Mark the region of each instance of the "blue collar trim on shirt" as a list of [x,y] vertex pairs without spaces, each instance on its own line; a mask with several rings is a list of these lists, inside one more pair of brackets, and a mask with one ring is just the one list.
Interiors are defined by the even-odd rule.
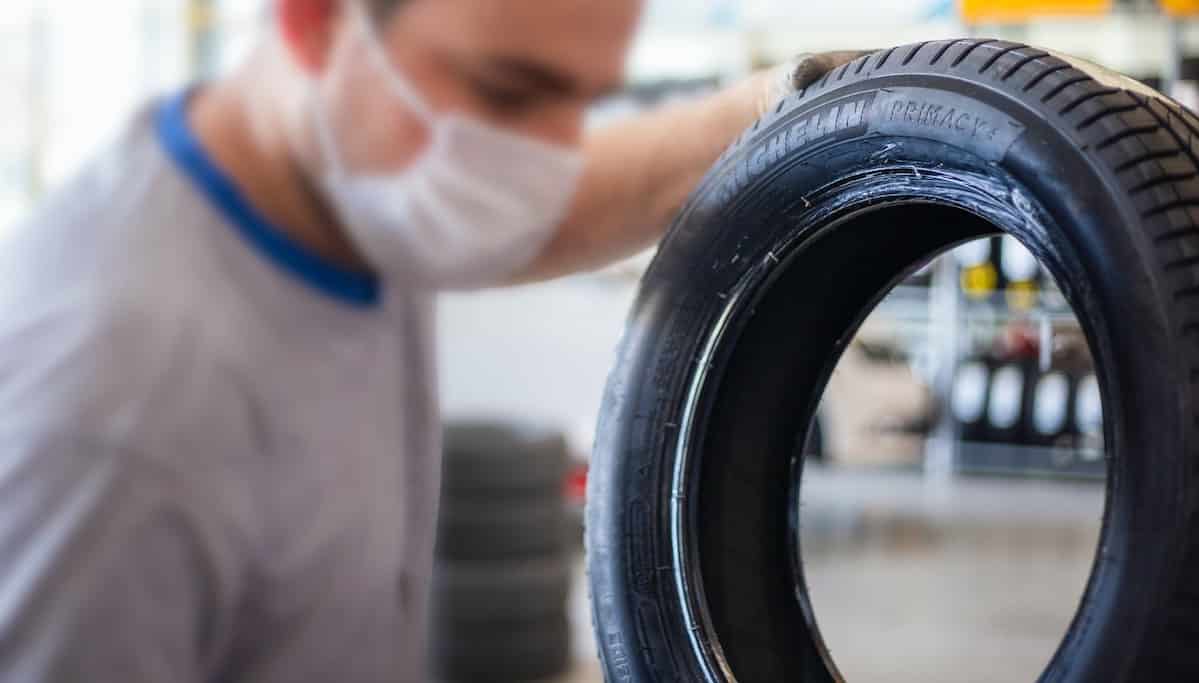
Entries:
[[161,144],[179,167],[200,189],[212,204],[224,214],[245,240],[271,262],[308,285],[328,295],[358,307],[370,307],[379,304],[379,280],[371,274],[342,268],[322,258],[291,238],[260,214],[245,198],[228,175],[221,170],[209,156],[193,132],[187,119],[186,108],[190,93],[186,91],[169,99],[160,106],[156,118],[156,130]]

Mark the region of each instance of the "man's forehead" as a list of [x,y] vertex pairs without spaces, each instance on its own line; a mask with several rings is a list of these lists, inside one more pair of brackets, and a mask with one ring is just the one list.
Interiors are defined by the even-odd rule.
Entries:
[[464,55],[501,60],[517,67],[543,65],[588,81],[588,87],[601,87],[621,74],[625,56],[640,14],[641,0],[411,0],[411,5],[401,11],[388,32],[397,41],[410,40],[416,33],[421,39]]
[[[623,32],[631,29],[641,14],[643,0],[532,0],[406,0],[401,5],[400,14],[437,12],[441,16],[452,16],[472,25],[484,25],[498,28],[504,26],[517,29],[527,34],[550,29],[568,30],[579,27],[590,27],[601,32]],[[473,26],[463,25],[468,30]]]

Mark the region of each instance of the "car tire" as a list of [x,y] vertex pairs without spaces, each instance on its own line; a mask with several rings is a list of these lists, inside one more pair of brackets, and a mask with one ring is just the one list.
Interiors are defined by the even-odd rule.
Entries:
[[445,560],[486,562],[495,560],[565,554],[569,546],[569,518],[564,497],[557,491],[552,494],[511,498],[470,500],[443,499],[439,525],[437,555]]
[[1055,368],[1043,373],[1039,372],[1034,376],[1030,414],[1030,441],[1035,445],[1049,447],[1060,446],[1069,437],[1072,427],[1070,418],[1073,409],[1075,382],[1067,372]]
[[560,433],[500,423],[480,422],[462,422],[451,425],[445,433],[443,476],[443,489],[447,496],[460,495],[464,497],[521,495],[539,492],[561,495],[568,461],[568,450],[565,439]]
[[475,422],[454,424],[446,430],[443,489],[431,600],[429,655],[432,670],[446,683],[486,681],[509,683],[533,680],[563,671],[570,656],[566,611],[571,575],[565,484],[567,450],[562,436],[504,424]]
[[959,365],[956,369],[953,384],[950,392],[948,409],[960,431],[960,438],[964,443],[984,441],[986,434],[986,417],[992,368],[983,360],[970,360]]
[[1170,100],[1099,68],[1004,40],[936,40],[884,50],[840,67],[774,109],[730,148],[701,183],[670,230],[642,283],[605,395],[589,486],[587,521],[588,566],[599,649],[608,680],[635,683],[678,681],[840,681],[834,659],[822,642],[807,594],[796,533],[803,460],[795,457],[832,367],[864,316],[887,290],[930,256],[972,238],[1012,233],[1046,265],[1075,311],[1094,354],[1104,404],[1108,494],[1100,548],[1074,621],[1045,670],[1042,681],[1199,681],[1199,418],[1199,120]]
[[565,608],[570,586],[570,565],[564,557],[484,563],[480,562],[462,563],[440,562],[433,583],[435,614],[453,623],[492,623],[530,619],[556,614]]
[[518,683],[544,680],[561,674],[569,666],[571,628],[567,616],[563,613],[529,620],[493,623],[482,626],[472,623],[434,623],[432,629],[434,648],[432,659],[435,663],[433,674],[441,683]]

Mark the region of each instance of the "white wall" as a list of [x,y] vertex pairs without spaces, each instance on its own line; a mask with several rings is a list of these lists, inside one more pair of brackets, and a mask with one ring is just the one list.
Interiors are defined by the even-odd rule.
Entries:
[[633,283],[593,274],[525,288],[445,296],[439,311],[441,386],[444,411],[448,418],[475,417],[529,420],[567,431],[578,448],[589,448],[606,378],[634,294]]

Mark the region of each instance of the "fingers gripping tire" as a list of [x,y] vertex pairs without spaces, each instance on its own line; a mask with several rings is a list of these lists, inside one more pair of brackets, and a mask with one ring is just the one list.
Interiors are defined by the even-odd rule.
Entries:
[[837,681],[835,665],[821,641],[806,595],[794,528],[802,460],[794,457],[831,368],[862,317],[890,286],[931,256],[964,240],[1004,232],[1019,238],[1055,276],[1083,326],[1097,364],[1106,421],[1108,493],[1100,551],[1073,624],[1043,676],[1043,681],[1199,681],[1199,534],[1196,527],[1199,421],[1199,146],[1199,120],[1169,100],[1112,73],[1011,42],[975,39],[921,43],[882,51],[839,68],[756,124],[716,164],[677,219],[645,278],[608,387],[590,479],[587,540],[597,636],[608,680],[639,683],[682,681]]

